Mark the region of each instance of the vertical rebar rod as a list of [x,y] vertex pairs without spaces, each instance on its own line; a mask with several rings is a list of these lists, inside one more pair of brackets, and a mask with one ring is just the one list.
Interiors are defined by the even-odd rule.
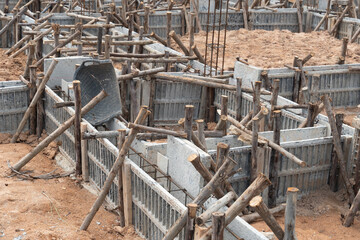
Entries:
[[213,30],[212,28],[212,34],[211,49],[210,64],[210,76],[212,76],[212,66],[213,56],[214,44],[215,30],[216,14],[216,6],[214,6],[213,24],[212,26]]
[[227,33],[228,19],[228,14],[229,4],[229,0],[227,0],[226,10],[225,21],[224,37],[223,52],[222,60],[221,75],[223,74],[224,68],[225,53],[226,47],[226,37]]
[[218,61],[219,54],[220,42],[221,25],[222,21],[221,16],[222,18],[222,6],[223,0],[220,0],[220,8],[218,26],[218,36],[217,43],[216,56],[215,71],[215,75],[217,75]]
[[204,70],[204,74],[202,75],[206,76],[206,72],[207,60],[207,51],[208,41],[209,27],[209,23],[210,19],[209,21],[210,11],[210,1],[212,0],[208,0],[208,12],[207,17],[206,32],[206,36],[205,51],[205,57]]

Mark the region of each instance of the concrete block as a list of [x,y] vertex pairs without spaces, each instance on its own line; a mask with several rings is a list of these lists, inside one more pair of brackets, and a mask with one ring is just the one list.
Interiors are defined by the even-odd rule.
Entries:
[[[47,84],[50,88],[54,88],[57,86],[61,86],[61,80],[63,79],[66,81],[70,82],[74,79],[73,78],[75,71],[75,66],[76,64],[80,64],[86,60],[90,60],[92,58],[86,57],[78,56],[75,56],[71,57],[66,57],[54,58],[59,61],[54,70]],[[50,59],[45,59],[44,62],[44,72],[46,73],[52,61],[51,57]]]
[[[263,69],[254,66],[250,66],[237,61],[236,63],[235,61],[234,75],[234,79],[238,78],[238,77],[242,78],[242,85],[245,87],[251,88],[252,87],[251,84],[252,82],[259,81],[260,79],[261,72]],[[235,82],[231,82],[230,80],[230,84],[235,85]]]

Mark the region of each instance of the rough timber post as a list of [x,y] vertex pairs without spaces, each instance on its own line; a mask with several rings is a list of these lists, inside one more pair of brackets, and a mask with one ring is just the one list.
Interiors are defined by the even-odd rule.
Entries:
[[242,99],[242,88],[241,90],[242,84],[242,80],[241,78],[237,78],[236,81],[237,82],[236,87],[237,85],[236,92],[236,117],[235,119],[240,122],[242,117],[241,116]]
[[[119,169],[118,174],[118,201],[119,219],[119,223],[121,227],[125,227],[125,223],[124,204],[124,190],[123,192],[124,186],[123,177],[124,165]],[[119,134],[117,138],[117,145],[119,150],[121,149],[125,141],[126,134],[126,130],[124,129],[119,129],[118,132]],[[126,194],[130,194],[131,195],[132,194],[128,193]]]
[[187,203],[188,212],[186,229],[185,230],[185,240],[192,240],[194,235],[195,229],[195,223],[196,213],[199,206],[197,204],[193,203],[189,203],[188,205]]
[[83,122],[82,121],[80,126],[81,132],[81,158],[82,168],[82,177],[84,182],[89,182],[89,175],[88,156],[88,152],[87,154],[88,149],[87,144],[87,140],[82,138],[84,134],[87,130],[87,123]]
[[81,131],[80,127],[81,121],[81,94],[80,81],[76,80],[72,81],[73,85],[75,106],[75,110],[74,129],[75,146],[76,166],[76,176],[80,176],[82,172],[81,153]]
[[[331,191],[336,192],[338,191],[339,175],[340,174],[339,169],[340,171],[336,153],[335,153],[333,149],[332,153],[331,166],[330,170],[329,183]],[[344,114],[336,114],[335,117],[336,124],[337,130],[340,136],[341,136],[343,120],[344,120]]]
[[360,191],[358,191],[358,192],[351,206],[351,207],[345,217],[343,224],[345,227],[349,227],[353,224],[354,218],[356,214],[359,209],[360,205]]
[[287,189],[287,196],[285,214],[285,229],[284,240],[296,240],[295,226],[296,216],[296,211],[297,195],[299,191],[300,190],[294,187],[291,187]]
[[171,16],[172,14],[169,10],[166,14],[167,18],[166,33],[166,42],[168,47],[172,46],[171,45],[171,39],[170,35],[171,27],[172,16]]
[[213,231],[212,236],[212,240],[223,240],[224,238],[225,220],[225,213],[221,212],[216,212],[212,214],[212,225]]
[[193,105],[186,105],[185,108],[185,115],[184,130],[187,135],[187,139],[190,141],[191,141],[192,131],[192,123],[193,119],[194,107]]

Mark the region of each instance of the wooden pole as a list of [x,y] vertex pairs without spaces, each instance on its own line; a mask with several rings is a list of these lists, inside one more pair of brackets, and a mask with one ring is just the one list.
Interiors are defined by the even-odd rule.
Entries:
[[[43,130],[44,128],[44,118],[45,114],[44,105],[44,94],[42,93],[37,103],[36,108],[36,130],[36,134],[38,138],[40,138]],[[36,75],[36,70],[37,69],[32,69],[32,67],[31,66],[30,72],[34,72],[35,74],[31,73],[32,75]],[[38,79],[37,87],[38,86],[40,86],[42,81],[43,81],[42,79]]]
[[102,53],[102,42],[103,28],[101,27],[98,28],[97,37],[98,37],[97,42],[97,52],[100,56]]
[[[119,169],[118,174],[118,203],[119,217],[119,221],[120,227],[125,227],[125,223],[124,204],[124,193],[123,188],[124,190],[123,177],[124,165]],[[119,151],[120,151],[125,141],[126,134],[126,130],[124,129],[119,129],[118,131],[117,144]],[[130,194],[131,195],[132,194],[128,193],[126,194]]]
[[299,191],[300,190],[294,187],[289,187],[287,190],[287,196],[285,214],[285,227],[284,240],[296,240],[295,226],[296,216],[296,210],[297,196]]
[[221,212],[216,212],[212,214],[212,225],[213,231],[211,240],[223,240],[224,238],[225,220],[225,213]]
[[[329,178],[329,182],[330,188],[333,192],[337,192],[338,191],[339,175],[339,166],[337,156],[333,148],[332,152],[331,165]],[[336,113],[335,118],[337,130],[340,136],[341,136],[343,120],[344,120],[344,114],[337,114]]]
[[144,33],[147,34],[149,33],[149,22],[150,8],[149,6],[145,6],[144,9],[145,10],[144,15]]
[[107,35],[109,34],[105,35],[105,44],[104,49],[105,51],[104,55],[105,59],[109,59],[110,57],[110,53],[111,39],[111,35]]
[[191,48],[192,50],[195,54],[199,61],[200,62],[204,64],[205,64],[205,60],[203,56],[200,52],[196,46],[196,44],[194,44]]
[[82,121],[80,125],[81,133],[81,153],[82,173],[82,177],[84,181],[85,182],[89,182],[89,174],[88,151],[88,147],[87,140],[83,138],[84,133],[87,131],[87,123],[83,122]]
[[277,104],[278,97],[279,93],[280,80],[279,79],[275,79],[273,83],[273,87],[272,88],[273,90],[271,100],[270,102],[271,106],[271,112],[269,122],[269,130],[273,130],[273,113]]
[[166,33],[166,39],[167,47],[171,47],[171,39],[169,34],[171,30],[172,13],[169,10],[166,14],[167,18]]
[[330,34],[332,35],[336,33],[339,25],[345,16],[345,15],[348,11],[349,9],[349,5],[347,5],[344,10],[336,21],[334,25],[333,24],[333,28],[330,30]]
[[310,102],[308,106],[308,108],[307,123],[306,127],[313,127],[314,125],[314,121],[316,117],[313,116],[315,115],[317,111],[318,105]]
[[185,240],[192,240],[194,235],[195,229],[195,223],[196,213],[199,206],[195,203],[190,203],[188,204],[187,205],[188,211],[187,222],[185,232]]
[[175,131],[165,129],[150,127],[142,125],[139,124],[129,123],[127,127],[133,129],[144,131],[157,133],[162,134],[170,135],[178,137],[185,138],[187,137],[187,134],[185,132]]
[[24,115],[16,131],[11,140],[11,143],[15,143],[17,139],[24,127],[30,114],[36,106],[37,103],[40,98],[42,93],[45,88],[47,82],[50,78],[50,77],[58,62],[57,60],[53,59],[53,60],[44,78],[39,86],[37,91],[29,105],[29,106],[24,114]]
[[272,88],[270,80],[268,76],[268,72],[264,70],[264,71],[261,72],[261,78],[264,84],[266,90],[271,91],[272,91]]
[[266,205],[263,201],[262,197],[260,196],[255,196],[250,202],[250,207],[254,208],[258,214],[262,217],[265,222],[274,233],[277,238],[279,239],[283,239],[284,235],[284,231],[283,230],[277,222],[273,215],[271,213]]
[[184,130],[187,135],[187,139],[190,141],[191,141],[192,135],[192,123],[193,119],[194,107],[193,105],[186,105],[185,108],[185,115]]
[[212,213],[213,213],[219,210],[225,206],[229,203],[236,198],[236,194],[233,192],[228,192],[228,193],[218,200],[213,204],[205,211],[198,217],[196,219],[196,224],[201,225],[211,218]]
[[80,176],[82,172],[81,153],[81,131],[80,127],[81,121],[81,92],[80,81],[76,80],[72,81],[74,93],[75,109],[74,130],[75,147],[76,167],[76,176]]
[[345,37],[342,39],[342,43],[341,54],[337,63],[338,64],[344,64],[345,62],[347,47],[349,40],[347,37]]
[[189,44],[190,54],[188,55],[193,55],[192,47],[194,46],[194,42],[195,42],[194,38],[194,34],[195,30],[194,23],[195,13],[190,12],[189,15],[190,28],[189,35]]
[[252,136],[251,155],[251,164],[250,179],[251,183],[256,177],[257,169],[257,157],[258,139],[259,120],[259,119],[255,117],[253,119]]
[[[133,224],[132,221],[132,189],[131,172],[131,168],[130,164],[126,163],[125,163],[123,167],[123,171],[122,175],[123,179],[123,192],[124,210],[125,226],[129,226]],[[121,169],[120,167],[119,170]]]
[[[256,196],[260,194],[265,188],[271,184],[271,183],[267,177],[261,173],[260,172],[258,176],[251,184],[241,195],[226,211],[225,214],[225,226],[226,226],[232,222],[236,216],[238,216],[248,205],[251,199]],[[198,240],[201,240],[210,239],[213,229],[209,228],[208,228],[207,232]]]
[[173,29],[169,34],[170,36],[177,44],[186,56],[190,56],[189,50],[187,49],[179,37],[175,32]]
[[217,148],[216,163],[216,170],[218,170],[221,166],[222,164],[225,160],[228,155],[229,151],[229,145],[221,142],[217,144]]
[[[18,171],[24,166],[34,157],[39,153],[54,140],[60,135],[64,132],[73,124],[75,117],[76,116],[72,116],[66,121],[62,124],[54,131],[47,137],[42,141],[29,153],[22,158],[19,162],[15,164],[13,168],[17,171]],[[98,95],[91,100],[87,105],[82,108],[81,113],[83,115],[84,115],[88,112],[98,103],[108,95],[104,92],[106,91],[101,91]],[[42,83],[45,82],[44,79]]]
[[[60,31],[59,24],[52,24],[53,33],[54,39],[54,47],[58,46],[60,43]],[[58,50],[55,55],[57,56],[55,57],[60,57],[60,53]]]
[[298,19],[299,32],[303,32],[303,17],[302,4],[302,0],[296,0],[297,13]]
[[[36,85],[37,79],[36,71],[36,67],[31,66],[30,68],[29,66],[30,78],[30,82],[29,97],[30,103],[32,102],[35,96],[37,89],[38,87],[39,89],[40,85],[38,86]],[[36,102],[33,108],[30,109],[29,117],[30,125],[30,134],[34,134],[36,133],[37,117],[37,104],[38,102]],[[38,96],[39,100],[40,102],[41,97],[42,96]],[[26,113],[27,112],[25,112],[24,117]],[[22,130],[23,129],[19,130],[22,131]]]
[[359,190],[348,212],[346,213],[345,218],[343,224],[346,227],[350,227],[352,225],[357,212],[359,210],[360,206],[360,190]]
[[[112,183],[123,163],[125,159],[126,154],[129,148],[136,136],[138,130],[134,129],[131,129],[129,134],[124,143],[115,162],[112,167],[109,174],[97,199],[81,225],[80,230],[86,230],[105,199],[109,190],[110,190]],[[146,106],[143,106],[140,111],[134,123],[141,124],[145,121],[147,116],[150,112],[148,111]],[[129,195],[131,191],[127,193]],[[125,193],[125,188],[124,191]]]
[[[25,79],[29,79],[30,71],[30,66],[32,65],[35,58],[35,49],[36,45],[34,41],[30,41],[29,44],[29,51],[27,60],[26,65],[23,76],[24,76]],[[33,94],[35,94],[35,90]]]
[[252,128],[253,123],[254,119],[257,119],[259,121],[265,117],[265,116],[269,114],[269,110],[264,106],[261,106],[261,110],[249,121],[246,123],[245,127],[251,130]]
[[1,36],[8,30],[11,25],[15,23],[16,20],[20,17],[27,11],[27,7],[22,7],[18,13],[14,16],[13,17],[0,31],[0,36]]
[[205,148],[206,148],[206,143],[204,130],[205,126],[205,123],[203,119],[198,119],[196,120],[195,120],[197,127],[197,131],[198,137],[200,141]]
[[346,187],[347,192],[349,199],[351,203],[355,196],[354,191],[348,177],[346,169],[346,164],[344,155],[341,147],[341,143],[340,140],[341,140],[338,130],[337,132],[336,124],[332,110],[332,109],[328,95],[324,95],[323,97],[322,95],[322,100],[325,106],[325,108],[329,121],[331,127],[331,131],[333,136],[333,140],[334,148],[336,152],[338,159],[339,163],[340,171],[341,174]]
[[[215,189],[219,187],[224,180],[225,180],[227,175],[236,164],[236,163],[231,160],[232,159],[227,158],[226,160],[220,168],[212,178],[210,182],[208,182],[206,186],[201,190],[198,196],[194,199],[192,203],[194,203],[200,206],[202,205],[215,190]],[[188,213],[187,209],[171,227],[163,238],[162,240],[173,240],[179,233],[182,230],[186,223]]]
[[[280,159],[279,152],[272,149],[271,154],[270,167],[269,165],[270,172],[269,177],[272,184],[269,188],[269,206],[271,207],[275,207],[276,205],[277,194],[278,186],[278,175],[280,168]],[[273,142],[278,145],[280,145],[280,133],[282,120],[281,117],[281,112],[280,110],[276,110],[273,114],[274,114],[274,127]]]
[[[262,220],[262,218],[257,212],[242,216],[242,219],[249,223],[256,222],[254,221]],[[286,204],[281,204],[276,207],[269,209],[270,213],[273,215],[282,213],[285,209]]]
[[242,100],[242,79],[240,78],[236,78],[236,96],[236,115],[235,119],[238,121],[241,121],[242,115],[241,117]]

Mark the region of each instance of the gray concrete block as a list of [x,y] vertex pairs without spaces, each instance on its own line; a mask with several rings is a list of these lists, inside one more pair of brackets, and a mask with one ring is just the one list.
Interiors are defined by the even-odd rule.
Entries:
[[[71,57],[64,57],[54,58],[59,61],[54,70],[47,84],[50,88],[54,88],[57,86],[61,86],[61,80],[63,79],[66,81],[70,82],[74,79],[73,78],[75,71],[75,66],[76,64],[80,64],[86,60],[90,60],[91,58],[90,57],[75,56]],[[44,72],[46,73],[53,59],[49,58],[44,60]]]
[[[242,85],[245,87],[251,88],[251,82],[259,81],[260,79],[261,72],[263,69],[254,66],[250,66],[237,61],[236,63],[235,61],[234,75],[234,79],[238,78],[238,77],[242,78]],[[231,82],[229,83],[235,85],[235,82]]]

